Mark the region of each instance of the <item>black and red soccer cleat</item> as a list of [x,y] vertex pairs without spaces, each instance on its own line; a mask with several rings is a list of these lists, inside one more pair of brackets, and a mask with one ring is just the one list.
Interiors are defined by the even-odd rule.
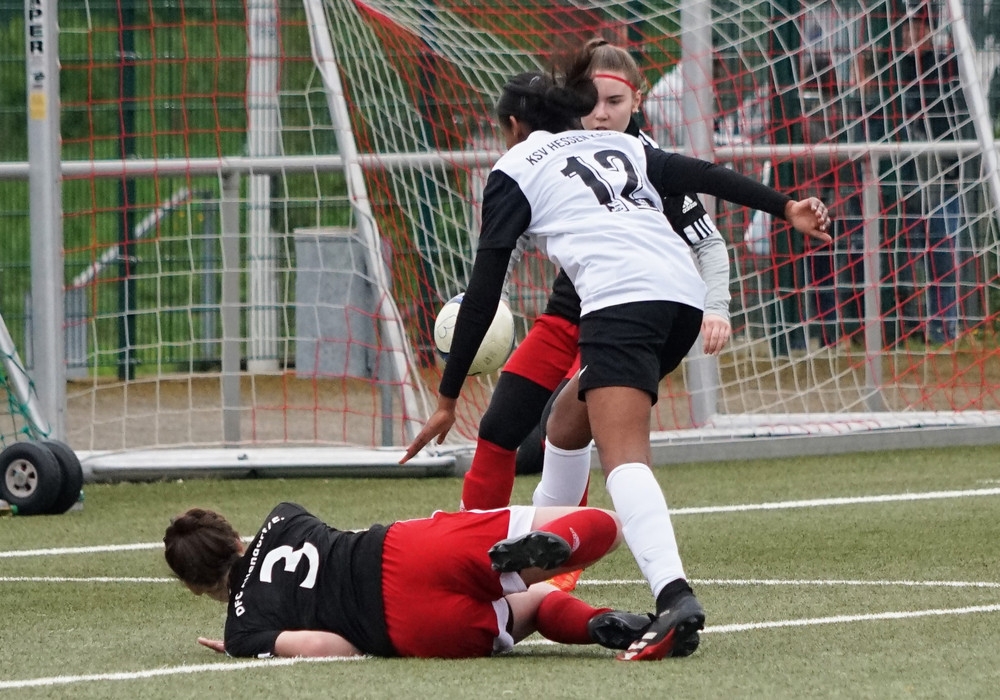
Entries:
[[655,618],[652,614],[638,614],[615,610],[611,610],[597,614],[588,621],[587,628],[589,635],[594,642],[609,649],[627,650],[630,646],[641,638]]
[[689,656],[696,650],[700,640],[699,631],[704,628],[705,616],[704,609],[692,593],[685,593],[678,597],[670,606],[659,613],[639,639],[632,643],[628,649],[619,654],[616,658],[625,661],[658,660],[669,657],[678,657]]

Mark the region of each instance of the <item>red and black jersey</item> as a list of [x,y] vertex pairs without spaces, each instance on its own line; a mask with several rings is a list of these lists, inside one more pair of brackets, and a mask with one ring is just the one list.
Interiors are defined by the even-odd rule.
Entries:
[[330,527],[297,504],[283,503],[274,508],[230,575],[230,597],[225,628],[225,650],[232,657],[265,657],[273,655],[275,642],[282,630],[320,630],[339,634],[364,653],[382,656],[396,656],[387,634],[382,596],[382,558],[386,527],[377,525],[361,532],[341,531]]

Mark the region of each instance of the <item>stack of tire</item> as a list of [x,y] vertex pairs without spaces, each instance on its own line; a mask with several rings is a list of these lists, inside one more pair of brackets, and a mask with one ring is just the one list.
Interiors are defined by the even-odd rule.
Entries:
[[0,453],[0,498],[16,508],[17,515],[61,514],[66,512],[78,501],[83,483],[83,472],[80,460],[72,449],[61,441],[48,439],[35,442],[19,442],[11,444]]

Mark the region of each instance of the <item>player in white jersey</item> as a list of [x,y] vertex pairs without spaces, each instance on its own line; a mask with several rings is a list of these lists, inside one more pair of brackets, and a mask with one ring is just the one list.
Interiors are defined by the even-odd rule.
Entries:
[[[547,417],[546,405],[578,369],[580,299],[564,270],[556,276],[546,307],[507,361],[491,395],[488,408],[480,420],[475,452],[463,480],[461,507],[472,509],[503,507],[509,503],[516,473],[540,473],[544,451],[543,417]],[[690,247],[707,288],[701,334],[705,353],[718,354],[730,337],[729,310],[729,258],[725,242],[694,192],[663,198],[664,213],[673,229]],[[639,138],[646,148],[657,148],[656,144],[640,130],[633,116],[641,107],[643,75],[628,51],[596,38],[581,48],[592,75],[599,94],[595,110],[580,120],[585,129],[623,131]],[[551,482],[551,478],[541,484],[535,495],[563,504],[586,505],[586,480],[546,493]],[[590,448],[566,455],[566,459],[584,463],[589,473]],[[575,587],[575,575],[552,581],[566,591]],[[764,187],[748,179],[746,197],[752,197]],[[522,237],[510,260],[514,267],[526,237]]]
[[[691,249],[700,275],[707,286],[701,329],[702,350],[707,354],[719,354],[730,338],[729,304],[730,262],[726,242],[694,193],[663,198],[664,212],[670,225]],[[598,91],[598,101],[593,111],[580,120],[585,129],[621,131],[637,137],[646,149],[658,149],[656,142],[640,130],[636,118],[642,104],[645,78],[629,51],[596,37],[582,47],[577,61],[585,63]],[[519,448],[516,457],[517,471],[527,471],[532,463],[536,464],[534,471],[542,471],[542,479],[533,492],[533,505],[587,505],[590,474],[591,450],[589,444],[579,449],[562,449],[548,441],[545,426],[554,399],[579,368],[578,358],[539,415],[539,422],[532,434],[533,442],[525,440]],[[555,577],[551,582],[563,590],[574,590],[581,571]],[[752,199],[770,189],[748,179],[743,196]],[[477,451],[466,477],[467,481],[480,458]],[[549,454],[547,469],[542,468],[547,450]],[[490,410],[495,399],[491,398]]]
[[[606,478],[606,486],[623,524],[624,538],[656,596],[657,617],[644,637],[619,657],[625,660],[662,658],[689,646],[704,625],[705,613],[686,582],[665,499],[650,469],[649,420],[660,379],[676,367],[698,336],[706,291],[684,243],[670,229],[662,213],[661,197],[693,190],[713,195],[724,190],[726,179],[743,177],[715,164],[653,150],[646,152],[635,138],[618,132],[577,131],[580,117],[590,113],[596,102],[596,88],[583,67],[573,66],[560,83],[541,73],[520,74],[506,84],[496,110],[509,150],[495,165],[484,190],[482,231],[475,263],[456,324],[452,347],[439,388],[438,407],[406,451],[403,462],[436,438],[440,443],[455,422],[455,405],[473,358],[499,303],[510,253],[520,236],[527,235],[569,276],[581,298],[580,347],[582,368],[555,403],[548,425],[553,444],[582,446],[594,439]],[[776,192],[762,208],[784,205],[783,216],[796,228],[820,240],[829,240],[827,208],[816,198],[794,202]],[[677,178],[674,163],[686,163],[688,177]]]

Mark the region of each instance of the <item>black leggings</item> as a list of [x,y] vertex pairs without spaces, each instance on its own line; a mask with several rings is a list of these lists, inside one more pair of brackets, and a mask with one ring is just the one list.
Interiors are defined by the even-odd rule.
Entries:
[[496,386],[488,407],[480,422],[478,436],[506,450],[515,450],[539,423],[543,410],[553,392],[519,375],[507,372],[502,372]]

